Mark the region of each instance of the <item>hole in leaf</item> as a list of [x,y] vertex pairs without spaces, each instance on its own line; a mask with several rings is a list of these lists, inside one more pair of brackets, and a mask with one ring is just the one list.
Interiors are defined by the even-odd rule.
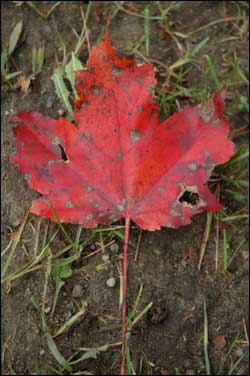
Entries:
[[182,203],[186,202],[185,203],[190,205],[195,206],[198,204],[200,198],[198,193],[185,190],[181,196],[180,196],[178,200],[181,204]]
[[69,159],[62,145],[60,144],[57,145],[59,146],[61,153],[61,159],[66,162],[70,160]]

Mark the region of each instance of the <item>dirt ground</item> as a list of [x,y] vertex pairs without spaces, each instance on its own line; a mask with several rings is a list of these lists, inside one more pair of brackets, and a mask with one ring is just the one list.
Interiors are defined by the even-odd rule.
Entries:
[[[133,259],[140,229],[132,228],[129,266],[128,306],[130,310],[137,296],[139,287],[143,282],[143,292],[138,307],[141,311],[148,303],[153,302],[152,308],[135,326],[129,339],[132,366],[137,374],[191,374],[206,375],[203,347],[204,325],[204,299],[207,307],[209,338],[208,348],[212,375],[216,373],[232,343],[237,337],[237,341],[220,374],[226,374],[247,350],[247,340],[243,323],[248,329],[248,227],[244,219],[233,222],[221,222],[219,244],[219,269],[215,269],[215,250],[216,224],[213,220],[203,264],[200,272],[197,267],[206,218],[206,212],[194,218],[191,225],[175,230],[166,228],[155,232],[142,232],[138,262]],[[27,3],[17,7],[12,1],[1,2],[2,16],[2,45],[6,45],[11,32],[18,21],[23,20],[24,28],[19,45],[13,56],[17,65],[27,75],[31,73],[31,52],[33,46],[45,40],[45,63],[39,79],[40,88],[25,94],[19,90],[2,87],[2,250],[9,244],[11,232],[17,230],[31,203],[38,195],[29,188],[25,180],[8,159],[15,149],[10,115],[19,111],[38,111],[55,118],[63,107],[56,95],[51,76],[57,64],[55,56],[61,57],[62,53],[58,36],[60,31],[69,52],[75,42],[72,26],[80,33],[82,25],[80,5],[87,9],[87,2],[63,1],[45,21]],[[121,250],[117,253],[108,250],[110,258],[104,267],[98,267],[105,262],[101,253],[86,260],[77,260],[73,265],[74,271],[82,267],[82,273],[73,273],[60,292],[53,319],[49,312],[54,298],[55,287],[50,277],[46,297],[47,317],[50,327],[57,328],[78,311],[82,299],[88,302],[87,312],[66,333],[54,339],[61,354],[67,359],[80,347],[95,347],[120,341],[120,330],[102,331],[103,326],[119,322],[119,269],[122,251],[122,239],[114,237]],[[189,1],[169,11],[167,25],[170,29],[183,34],[186,38],[177,37],[183,48],[192,47],[209,35],[209,41],[196,55],[197,63],[189,73],[184,84],[204,88],[204,74],[206,66],[205,54],[210,56],[214,63],[220,80],[227,80],[236,54],[241,65],[248,57],[247,30],[243,30],[247,8],[246,1]],[[2,287],[2,374],[33,375],[43,375],[56,374],[52,367],[59,369],[59,365],[49,350],[41,319],[31,300],[36,295],[41,302],[48,265],[46,261],[40,268]],[[107,16],[113,14],[110,30],[110,38],[114,46],[121,51],[131,45],[135,46],[144,34],[144,19],[120,10],[114,13],[119,2],[130,12],[141,12],[149,2],[144,1],[122,2],[95,1],[88,22],[90,42],[94,45],[103,28]],[[160,20],[152,20],[150,24],[149,58],[169,66],[181,58],[181,51],[173,38],[166,33]],[[39,246],[48,221],[29,215],[8,274],[34,257],[34,249],[37,245],[36,232],[40,226]],[[108,350],[100,353],[96,359],[89,359],[75,365],[72,372],[76,374],[118,374],[120,365],[120,347],[115,345]],[[227,271],[223,273],[223,229],[227,229],[230,256],[242,239],[246,240]],[[234,130],[239,129],[247,123],[247,111],[238,109],[225,112]],[[247,96],[247,85],[237,83],[228,90],[228,104],[232,109],[242,95]],[[228,213],[233,213],[245,206],[246,202],[236,202],[228,192],[222,190],[221,199]],[[57,253],[68,244],[60,232],[51,245],[52,252]],[[238,374],[248,375],[248,358],[247,353],[237,369]],[[158,69],[158,91],[163,90],[164,68],[154,63]],[[98,247],[99,237],[95,237],[87,247],[84,254],[95,251]],[[55,2],[36,2],[38,8],[45,14]],[[88,56],[86,42],[81,49],[79,57],[84,64]],[[150,15],[160,14],[156,2],[151,2]],[[245,142],[245,135],[233,138],[238,148]],[[115,277],[117,284],[113,287],[108,287],[106,282],[109,277]],[[184,98],[179,101],[181,106],[194,103],[194,99]],[[78,228],[74,225],[65,225],[72,236]],[[58,227],[50,223],[49,231],[52,235]],[[212,24],[196,33],[189,34],[208,23]],[[165,8],[174,2],[161,1],[161,6]],[[87,236],[88,231],[84,230],[81,235],[81,241]],[[145,62],[135,53],[134,58],[139,62]],[[144,43],[138,49],[145,55]],[[79,288],[79,296],[74,292]]]

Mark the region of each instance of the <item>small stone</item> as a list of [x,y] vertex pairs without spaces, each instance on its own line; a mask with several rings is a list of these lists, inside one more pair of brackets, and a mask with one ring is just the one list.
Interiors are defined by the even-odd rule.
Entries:
[[105,262],[107,262],[109,259],[110,258],[109,254],[105,253],[102,255],[102,260]]
[[53,100],[51,96],[49,96],[46,103],[46,107],[48,108],[52,108],[53,104]]
[[39,352],[39,355],[42,356],[45,354],[45,350],[43,349],[42,348]]
[[73,298],[80,298],[82,295],[82,291],[83,289],[81,285],[78,284],[74,286],[72,293]]
[[108,282],[106,282],[108,287],[112,287],[111,288],[115,286],[116,282],[116,279],[114,277],[110,277],[107,281]]
[[64,109],[60,108],[58,111],[58,115],[61,116],[63,116],[65,112]]
[[51,307],[49,306],[45,307],[44,310],[45,314],[47,314],[51,311]]
[[7,116],[11,113],[9,111],[5,111],[5,115]]

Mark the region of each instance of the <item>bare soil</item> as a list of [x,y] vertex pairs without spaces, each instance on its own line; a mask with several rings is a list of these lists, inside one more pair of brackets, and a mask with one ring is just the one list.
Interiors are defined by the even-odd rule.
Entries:
[[[248,265],[245,254],[239,251],[228,273],[224,273],[220,260],[219,272],[215,270],[215,223],[213,223],[201,272],[197,270],[200,249],[207,213],[194,217],[192,224],[177,231],[169,228],[154,232],[143,231],[138,261],[134,262],[134,252],[140,229],[132,228],[129,267],[128,307],[133,306],[139,287],[143,282],[143,292],[139,306],[140,310],[152,301],[154,306],[139,322],[130,337],[129,342],[132,363],[137,374],[190,374],[205,375],[205,366],[203,348],[204,315],[203,306],[206,299],[209,328],[209,353],[213,374],[217,370],[230,346],[237,336],[239,341],[230,357],[227,367],[238,359],[246,349],[242,319],[248,324]],[[23,19],[24,29],[20,44],[13,55],[17,65],[27,74],[31,73],[31,48],[44,40],[46,44],[46,61],[39,79],[40,90],[31,92],[26,95],[17,90],[2,89],[2,231],[2,249],[8,244],[10,231],[18,228],[33,199],[37,196],[8,159],[15,149],[10,115],[19,111],[38,111],[56,118],[62,106],[56,96],[51,76],[56,65],[55,56],[62,56],[57,30],[61,33],[69,52],[75,39],[71,26],[80,32],[82,25],[80,2],[86,10],[87,2],[63,1],[45,21],[26,4],[18,7],[11,1],[1,2],[2,14],[2,44],[6,45],[11,32],[18,21]],[[119,273],[117,267],[121,261],[122,241],[118,239],[119,253],[112,253],[107,268],[95,270],[103,261],[100,253],[88,260],[75,262],[74,268],[85,267],[84,272],[70,277],[61,291],[53,320],[48,317],[51,327],[58,327],[76,312],[81,300],[72,297],[74,286],[81,285],[83,298],[88,301],[88,310],[85,316],[65,334],[56,339],[58,348],[65,358],[69,358],[78,347],[96,347],[106,343],[120,342],[120,330],[104,331],[99,330],[105,325],[119,322]],[[37,374],[47,375],[54,374],[50,367],[59,367],[49,350],[39,315],[31,301],[32,296],[42,297],[46,268],[45,266],[3,287],[2,302],[2,351],[3,355],[2,374],[32,375]],[[209,41],[196,57],[199,66],[190,72],[186,85],[204,86],[204,72],[206,64],[203,55],[208,53],[214,62],[221,80],[226,80],[232,65],[235,52],[240,62],[248,58],[248,45],[245,34],[241,35],[241,21],[225,21],[226,18],[235,17],[247,11],[244,2],[224,1],[190,1],[169,13],[168,27],[185,35],[200,27],[220,19],[225,19],[181,40],[185,48],[187,42],[191,47],[207,36]],[[125,47],[138,41],[144,33],[144,20],[119,10],[113,18],[110,27],[110,38],[114,46],[122,51]],[[181,53],[173,39],[165,34],[160,21],[151,21],[149,57],[168,65],[172,64],[179,58]],[[76,365],[73,372],[85,370],[96,375],[118,374],[120,365],[120,347],[114,347],[99,356]],[[10,270],[14,270],[34,256],[35,236],[30,223],[37,229],[39,218],[29,215],[23,234]],[[115,11],[115,2],[95,1],[88,23],[90,41],[93,45],[99,36],[108,15]],[[248,229],[245,222],[238,221],[232,225],[223,223],[221,229],[228,228],[230,251],[234,250],[242,238],[248,238]],[[247,123],[247,113],[239,111],[226,113],[234,131]],[[233,106],[241,95],[247,95],[245,86],[235,85],[228,94],[228,105]],[[222,193],[221,200],[231,213],[241,208],[228,193]],[[61,233],[51,245],[53,253],[59,252],[67,243]],[[46,305],[51,307],[55,292],[54,285],[50,279]],[[226,345],[221,349],[216,348],[212,339],[220,335],[225,337]],[[124,2],[129,6],[141,10],[149,3],[144,1]],[[55,2],[35,2],[45,14]],[[247,356],[240,366],[239,374],[248,374]],[[85,62],[89,54],[85,43],[80,52],[81,61]],[[106,280],[113,275],[117,282],[114,288],[107,287]],[[86,254],[98,248],[96,237],[86,250]],[[161,76],[158,72],[159,83],[157,89],[161,90],[164,79],[164,68]],[[156,2],[152,2],[150,14],[159,14]],[[71,235],[76,232],[77,226],[65,225]],[[219,253],[222,261],[223,246],[221,235]],[[40,244],[46,221],[42,218]],[[49,231],[54,232],[57,226],[51,223]],[[160,2],[163,8],[169,6],[171,2]],[[245,141],[237,137],[236,144],[240,145]],[[84,231],[80,238],[84,239],[88,232]],[[188,99],[184,99],[182,105],[190,103]],[[245,242],[243,251],[249,250]],[[139,50],[145,53],[143,44]]]

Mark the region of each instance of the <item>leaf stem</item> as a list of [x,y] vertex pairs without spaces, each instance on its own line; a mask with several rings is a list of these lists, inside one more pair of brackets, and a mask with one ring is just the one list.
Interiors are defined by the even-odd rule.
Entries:
[[125,221],[125,236],[124,240],[123,257],[123,265],[122,286],[122,362],[120,375],[125,375],[126,353],[125,349],[126,341],[126,334],[127,330],[126,325],[126,306],[127,284],[127,280],[128,258],[128,248],[129,236],[130,222],[130,218],[126,216]]

